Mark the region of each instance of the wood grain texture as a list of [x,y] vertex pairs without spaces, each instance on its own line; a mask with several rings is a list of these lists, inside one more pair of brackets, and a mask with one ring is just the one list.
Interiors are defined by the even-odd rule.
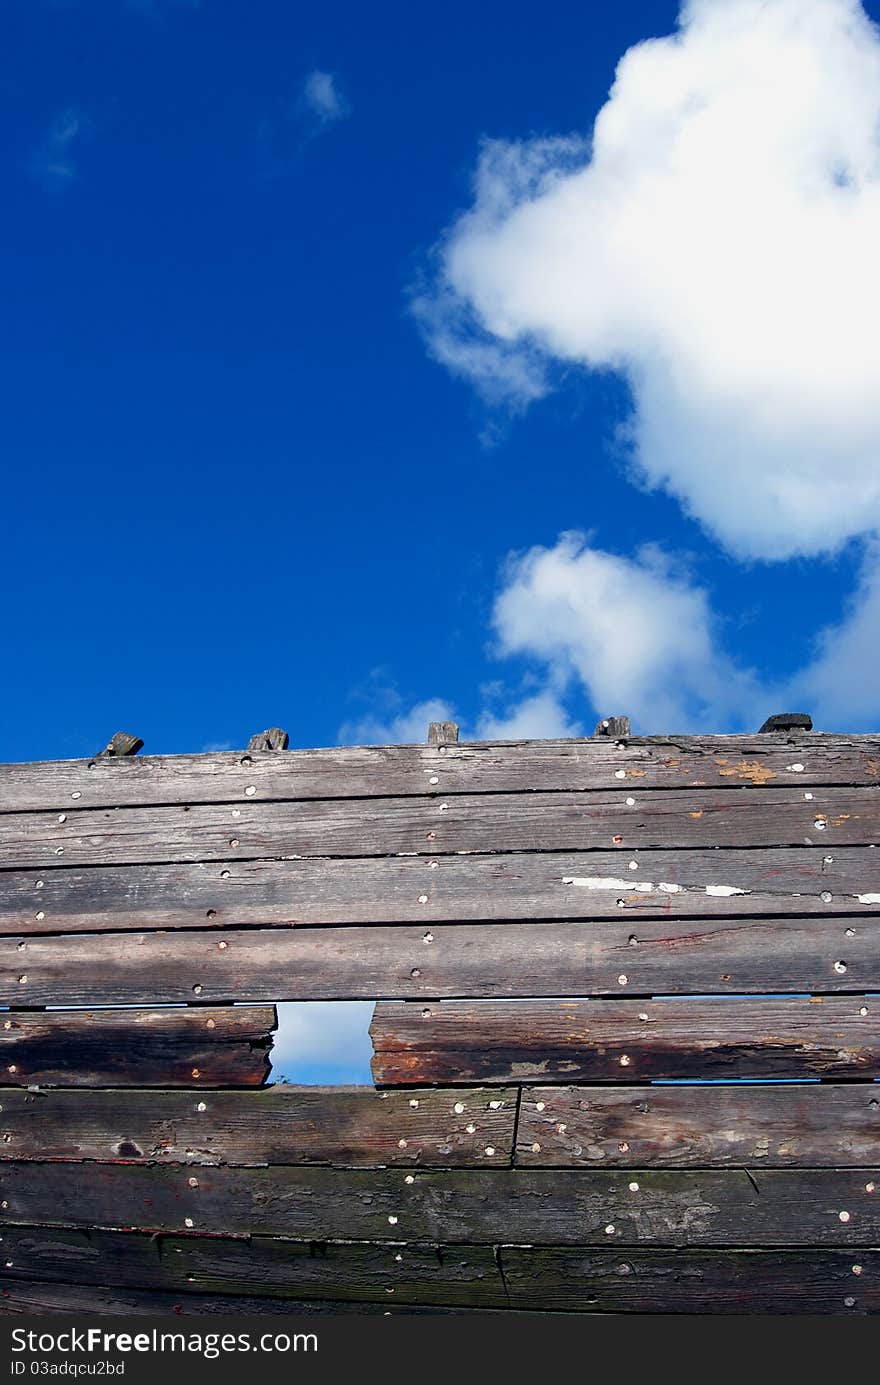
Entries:
[[880,1091],[869,1084],[752,1086],[550,1087],[532,1087],[522,1091],[515,1161],[520,1167],[747,1167],[751,1170],[790,1166],[825,1167],[869,1165],[880,1154]]
[[637,849],[751,847],[868,845],[880,840],[880,795],[876,788],[817,788],[806,799],[801,788],[714,788],[710,790],[579,792],[460,795],[450,798],[404,797],[269,803],[243,799],[241,803],[130,808],[73,809],[60,813],[0,814],[0,868],[9,869],[287,857],[354,857],[531,851],[614,850],[620,858],[613,874],[627,873],[628,855]]
[[[371,1315],[444,1315],[476,1312],[517,1317],[523,1315],[513,1310],[419,1305],[397,1307],[392,1297],[372,1303],[351,1301],[261,1297],[236,1294],[209,1294],[116,1288],[112,1287],[15,1281],[7,1277],[0,1292],[0,1316],[106,1315],[119,1316],[167,1316],[171,1318],[215,1316],[260,1315],[306,1316],[342,1314]],[[174,1331],[173,1322],[165,1330]]]
[[832,736],[813,734],[637,738],[620,745],[608,738],[456,744],[443,747],[414,746],[350,747],[272,752],[227,752],[174,756],[141,756],[115,762],[98,759],[0,765],[0,803],[5,811],[34,811],[131,805],[241,801],[251,786],[257,799],[294,799],[495,792],[618,787],[622,778],[641,788],[705,787],[744,784],[803,787],[814,784],[873,785],[880,781],[880,739],[876,736]]
[[[519,1312],[682,1312],[858,1315],[880,1311],[880,1252],[835,1250],[709,1250],[668,1252],[636,1249],[624,1255],[594,1248],[501,1246],[498,1250],[499,1281],[495,1281],[486,1266],[469,1265],[474,1276],[470,1289],[459,1257],[459,1283],[453,1283],[451,1271],[441,1278],[420,1251],[388,1249],[384,1257],[373,1256],[383,1277],[374,1289],[375,1299],[306,1299],[268,1296],[289,1288],[256,1241],[247,1263],[247,1251],[236,1247],[233,1265],[220,1263],[226,1246],[209,1258],[198,1257],[192,1283],[186,1278],[174,1291],[53,1282],[66,1257],[87,1274],[108,1273],[123,1257],[115,1251],[113,1234],[96,1233],[98,1256],[87,1256],[88,1247],[72,1233],[69,1239],[39,1242],[52,1234],[38,1231],[23,1235],[13,1249],[26,1269],[43,1278],[13,1278],[14,1271],[4,1270],[0,1299],[0,1315],[107,1314],[118,1316],[167,1314],[174,1317],[244,1314],[275,1315],[301,1314],[469,1311],[463,1300],[469,1293],[477,1310],[517,1316]],[[240,1264],[243,1282],[258,1275],[263,1295],[192,1291],[196,1277],[228,1283]],[[180,1246],[160,1241],[144,1253],[143,1278],[171,1277],[170,1257]],[[316,1269],[336,1273],[339,1247],[327,1247],[323,1261],[316,1255]],[[372,1292],[360,1274],[349,1280],[348,1292]],[[421,1288],[432,1300],[445,1296],[450,1302],[444,1309],[419,1302]],[[504,1275],[511,1306],[502,1308],[500,1273]],[[136,1277],[135,1256],[128,1256],[126,1275]],[[434,1258],[437,1264],[451,1252],[442,1249]]]
[[563,1311],[618,1313],[828,1314],[860,1315],[880,1312],[880,1251],[858,1251],[858,1257],[842,1251],[639,1251],[623,1255],[589,1249],[528,1247],[503,1247],[501,1261],[512,1306]]
[[880,990],[880,916],[686,921],[620,920],[584,922],[411,926],[407,925],[108,933],[0,937],[0,1004],[20,1004],[25,995],[32,1005],[99,1005],[192,1002],[197,985],[201,1002],[372,998],[413,999],[724,992],[841,992]]
[[23,1161],[0,1164],[1,1219],[5,1226],[39,1225],[215,1235],[282,1236],[301,1241],[376,1241],[393,1237],[408,1245],[441,1242],[466,1245],[506,1243],[689,1246],[876,1246],[880,1237],[880,1165],[862,1169],[610,1170],[561,1169],[342,1170],[317,1167],[254,1168],[92,1163],[85,1178],[82,1168],[69,1163]]
[[138,1161],[186,1164],[388,1166],[466,1166],[486,1164],[485,1146],[494,1146],[496,1163],[511,1163],[517,1092],[512,1088],[425,1090],[379,1093],[370,1088],[278,1086],[255,1091],[94,1090],[6,1091],[2,1097],[0,1159]]
[[[627,858],[617,853],[523,853],[509,855],[267,861],[10,871],[0,873],[0,933],[15,934],[250,926],[424,923],[535,919],[795,917],[818,915],[880,914],[880,853],[868,847],[841,847],[829,852],[811,849],[640,852]],[[627,861],[635,859],[638,869],[630,872]]]
[[269,1074],[268,1054],[277,1020],[274,1007],[229,1006],[143,1010],[11,1011],[0,1017],[0,1081],[7,1086],[90,1087],[113,1086],[184,1086],[189,1087],[260,1086]]
[[390,1243],[321,1244],[260,1237],[155,1237],[131,1232],[104,1233],[49,1228],[8,1226],[3,1233],[4,1261],[0,1261],[0,1290],[5,1279],[69,1283],[169,1290],[179,1293],[253,1295],[291,1299],[340,1300],[352,1302],[434,1305],[507,1307],[507,1296],[491,1246],[413,1246]]
[[618,1000],[479,1002],[380,1002],[376,1007],[370,1033],[374,1044],[373,1077],[378,1085],[496,1082],[510,1083],[634,1082],[673,1078],[880,1078],[880,1000],[853,996],[818,998],[718,998],[678,1000]]

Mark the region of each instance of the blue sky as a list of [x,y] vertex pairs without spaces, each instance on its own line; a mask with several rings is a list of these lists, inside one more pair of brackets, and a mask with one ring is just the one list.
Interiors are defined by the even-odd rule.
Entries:
[[[469,736],[590,731],[597,714],[629,713],[644,731],[752,729],[775,710],[810,710],[824,728],[874,729],[880,685],[874,638],[880,615],[876,234],[878,217],[878,5],[845,0],[694,0],[676,39],[628,50],[676,32],[675,3],[525,5],[514,3],[302,7],[261,0],[6,0],[0,49],[2,237],[3,677],[0,687],[0,760],[89,755],[120,727],[141,735],[152,753],[242,745],[256,729],[279,723],[298,745],[423,737],[430,714],[454,713]],[[626,53],[612,100],[590,134]]]

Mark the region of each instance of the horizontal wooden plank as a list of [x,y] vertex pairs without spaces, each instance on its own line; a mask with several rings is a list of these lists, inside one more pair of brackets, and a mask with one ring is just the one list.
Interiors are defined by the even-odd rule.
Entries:
[[596,922],[451,924],[429,928],[404,925],[39,935],[0,936],[0,1004],[98,1005],[191,1002],[333,999],[483,998],[713,992],[819,992],[880,990],[880,916],[685,921],[616,919]]
[[379,1240],[392,1237],[406,1243],[517,1244],[580,1244],[876,1246],[880,1235],[880,1165],[861,1169],[611,1170],[560,1169],[342,1170],[317,1167],[254,1168],[94,1163],[87,1170],[69,1163],[23,1161],[0,1164],[0,1220],[6,1225],[47,1225],[172,1233],[282,1236],[305,1241]]
[[194,1091],[94,1090],[6,1091],[2,1097],[0,1159],[129,1160],[169,1163],[250,1165],[425,1166],[466,1166],[486,1164],[485,1146],[495,1147],[494,1163],[511,1163],[517,1092],[511,1088],[425,1090],[379,1093],[368,1087],[301,1087],[278,1085],[255,1091]]
[[829,852],[811,849],[639,852],[636,872],[619,853],[520,853],[510,855],[268,861],[11,871],[0,873],[0,933],[25,934],[134,929],[377,923],[561,919],[839,915],[880,913],[880,853],[868,847],[842,847]]
[[758,785],[873,784],[880,782],[880,738],[876,737],[808,734],[632,738],[620,745],[609,738],[452,744],[440,748],[422,745],[295,750],[284,752],[224,752],[193,755],[132,757],[0,765],[0,803],[5,811],[21,811],[204,802],[236,802],[240,800],[330,798],[569,789],[614,788],[622,777],[643,788],[701,787],[730,784]]
[[[82,1313],[203,1315],[405,1311],[408,1304],[423,1312],[443,1298],[452,1310],[477,1309],[589,1312],[837,1313],[855,1315],[880,1311],[880,1252],[835,1250],[630,1250],[626,1254],[586,1247],[499,1247],[496,1279],[489,1267],[485,1248],[444,1248],[432,1254],[413,1247],[327,1247],[307,1264],[303,1246],[284,1256],[287,1243],[167,1241],[116,1233],[55,1233],[38,1230],[9,1233],[15,1268],[1,1268],[0,1313]],[[296,1299],[306,1277],[324,1289],[323,1279],[340,1279],[348,1299]],[[136,1280],[177,1284],[173,1290],[124,1287]],[[85,1281],[74,1285],[57,1282],[66,1269]],[[260,1292],[242,1297],[241,1286],[258,1280]],[[502,1269],[510,1296],[510,1309],[499,1291]],[[113,1273],[114,1288],[93,1281]],[[376,1284],[370,1284],[369,1271],[379,1272]],[[18,1266],[33,1279],[18,1277]]]
[[[395,855],[617,849],[618,854],[650,848],[750,847],[868,845],[880,840],[880,791],[876,788],[728,788],[630,791],[626,786],[611,792],[596,791],[324,800],[269,803],[246,799],[237,804],[105,808],[0,815],[0,869],[285,857],[360,857]],[[628,868],[625,860],[618,864],[617,873]]]
[[262,1297],[220,1293],[210,1294],[115,1288],[109,1286],[42,1283],[4,1277],[0,1298],[0,1316],[69,1315],[159,1316],[187,1317],[191,1316],[290,1315],[379,1314],[387,1315],[412,1314],[433,1316],[477,1312],[516,1318],[523,1313],[497,1308],[440,1307],[424,1305],[397,1306],[391,1297],[372,1303],[332,1300]]
[[277,1020],[274,1007],[225,1006],[142,1010],[9,1011],[0,1019],[0,1082],[8,1086],[90,1087],[113,1086],[183,1086],[190,1087],[257,1086],[264,1082],[269,1070],[268,1054]]
[[880,1252],[869,1250],[854,1254],[838,1251],[639,1251],[623,1256],[607,1251],[536,1247],[504,1247],[500,1255],[512,1307],[610,1313],[841,1314],[851,1315],[880,1312]]
[[151,1288],[198,1294],[243,1294],[295,1299],[337,1300],[398,1305],[402,1304],[507,1307],[507,1298],[492,1246],[404,1246],[397,1243],[319,1244],[254,1236],[243,1239],[192,1236],[159,1238],[133,1232],[70,1231],[65,1229],[9,1226],[3,1230],[4,1259],[0,1261],[0,1287],[6,1279],[110,1285],[122,1288]]
[[699,1078],[784,1078],[823,1077],[875,1079],[880,1076],[880,1000],[854,996],[805,999],[793,997],[648,1000],[591,1000],[380,1002],[376,1007],[370,1033],[374,1044],[373,1077],[378,1085],[496,1082],[562,1083],[602,1081],[634,1083],[652,1079]]
[[[250,1252],[236,1244],[233,1255],[246,1277],[258,1272],[264,1295],[193,1291],[196,1278],[229,1283],[237,1272],[227,1245],[195,1260],[196,1273],[173,1291],[53,1282],[52,1276],[63,1273],[65,1254],[81,1274],[109,1274],[109,1267],[125,1258],[127,1277],[136,1276],[133,1256],[124,1257],[116,1251],[114,1233],[96,1233],[97,1258],[79,1234],[68,1233],[69,1239],[39,1241],[52,1234],[37,1230],[20,1238],[13,1249],[23,1267],[41,1278],[13,1278],[15,1270],[1,1269],[0,1314],[104,1313],[116,1316],[169,1314],[175,1317],[245,1314],[395,1313],[408,1310],[420,1312],[500,1311],[510,1318],[525,1312],[838,1314],[855,1315],[880,1312],[880,1252],[833,1250],[633,1250],[625,1255],[595,1248],[502,1246],[497,1251],[499,1271],[504,1273],[511,1307],[502,1307],[497,1284],[487,1269],[470,1287],[463,1273],[456,1285],[437,1277],[418,1249],[389,1247],[374,1301],[269,1297],[285,1290],[282,1264],[267,1264],[259,1240]],[[166,1243],[131,1236],[142,1245],[143,1278],[170,1277]],[[414,1269],[403,1271],[408,1258],[422,1269],[425,1294],[451,1300],[445,1309],[421,1304]],[[314,1268],[335,1270],[340,1247],[329,1246]]]
[[515,1153],[518,1167],[708,1167],[862,1166],[877,1158],[880,1138],[880,1089],[861,1083],[818,1085],[745,1085],[614,1087],[534,1087],[522,1091]]

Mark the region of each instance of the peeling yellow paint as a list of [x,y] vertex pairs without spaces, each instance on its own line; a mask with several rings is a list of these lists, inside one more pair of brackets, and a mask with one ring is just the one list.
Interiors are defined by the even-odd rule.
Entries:
[[874,775],[880,775],[880,760],[872,759],[868,759],[866,763],[868,772]]
[[704,810],[697,810],[689,813],[689,818],[696,820],[700,819],[704,814]]
[[646,771],[640,769],[630,768],[627,772],[628,777],[646,777]]
[[851,815],[847,813],[843,813],[837,817],[830,820],[832,825],[837,826],[841,826],[846,821],[850,819]]
[[732,766],[723,768],[729,763],[725,760],[716,760],[720,775],[724,777],[737,777],[758,785],[764,784],[778,777],[777,772],[771,770],[757,760],[751,761],[744,760]]

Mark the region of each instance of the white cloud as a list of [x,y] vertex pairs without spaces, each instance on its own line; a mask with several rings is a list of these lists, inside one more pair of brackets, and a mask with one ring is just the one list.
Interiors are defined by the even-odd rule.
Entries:
[[589,145],[578,139],[486,143],[477,171],[473,207],[455,223],[440,247],[436,290],[415,305],[435,354],[491,395],[506,394],[521,406],[546,390],[554,362],[620,370],[629,380],[635,406],[630,431],[635,471],[652,486],[664,486],[734,554],[765,559],[825,552],[880,525],[880,355],[876,343],[880,296],[876,257],[880,236],[880,40],[857,0],[689,0],[674,36],[637,45],[624,56]]
[[73,155],[73,144],[88,126],[81,113],[75,108],[71,107],[61,111],[52,122],[42,143],[32,153],[28,167],[32,178],[50,192],[64,191],[78,177],[78,170]]
[[332,73],[315,68],[307,76],[302,84],[301,99],[304,108],[317,123],[319,129],[334,123],[349,115],[349,106],[340,89],[337,80]]
[[866,552],[859,584],[841,621],[819,633],[813,660],[790,680],[790,695],[811,711],[818,725],[843,730],[880,728],[880,570],[880,546],[873,542]]
[[407,709],[389,711],[389,702],[398,706],[401,700],[393,691],[390,697],[387,689],[381,689],[376,693],[380,709],[343,724],[338,733],[339,744],[368,744],[372,745],[413,744],[426,742],[430,722],[454,720],[453,710],[448,702],[439,698],[432,698],[419,702]]
[[584,730],[581,724],[571,719],[556,692],[551,689],[544,689],[508,706],[502,714],[485,711],[479,716],[476,729],[476,739],[485,740],[548,739],[572,737],[583,735]]
[[500,655],[527,655],[543,665],[550,685],[558,687],[576,678],[598,715],[621,714],[632,716],[634,728],[649,731],[717,730],[721,727],[752,728],[760,695],[756,679],[722,652],[707,594],[658,549],[646,545],[633,560],[592,548],[580,534],[563,535],[553,548],[537,547],[511,561],[495,605],[494,622]]

